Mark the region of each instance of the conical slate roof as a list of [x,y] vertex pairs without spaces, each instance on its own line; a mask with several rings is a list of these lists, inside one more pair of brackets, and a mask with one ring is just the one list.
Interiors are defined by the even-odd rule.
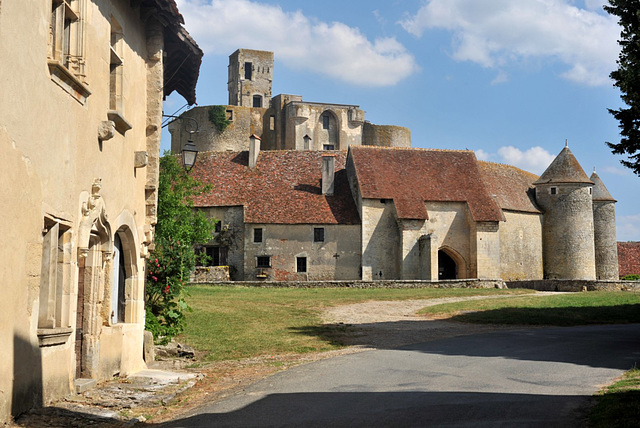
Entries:
[[568,147],[566,145],[536,182],[534,184],[572,183],[584,183],[593,184],[588,177]]
[[611,195],[600,178],[594,170],[594,171],[590,177],[590,180],[594,182],[593,192],[592,197],[593,201],[608,201],[617,202]]

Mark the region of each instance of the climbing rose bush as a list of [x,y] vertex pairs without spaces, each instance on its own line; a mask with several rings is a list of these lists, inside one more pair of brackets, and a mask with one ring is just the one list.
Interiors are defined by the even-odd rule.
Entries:
[[160,172],[158,192],[158,221],[156,225],[155,247],[147,260],[146,269],[146,329],[152,332],[156,343],[165,344],[183,331],[186,320],[185,313],[191,310],[184,299],[188,295],[186,285],[195,266],[197,256],[194,250],[194,244],[209,242],[216,223],[209,219],[201,212],[194,210],[192,198],[199,193],[207,191],[209,187],[192,178],[181,166],[176,158],[166,153],[160,160]]

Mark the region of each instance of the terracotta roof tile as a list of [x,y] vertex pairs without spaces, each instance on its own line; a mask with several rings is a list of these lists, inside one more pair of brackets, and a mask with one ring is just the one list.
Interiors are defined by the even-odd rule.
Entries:
[[640,274],[640,242],[618,242],[618,255],[619,273],[620,277],[632,274]]
[[479,161],[478,164],[487,189],[497,202],[502,209],[524,212],[541,213],[535,203],[535,198],[532,184],[539,178],[536,175],[525,171],[513,166],[483,161]]
[[245,222],[251,223],[304,224],[360,224],[358,212],[352,197],[344,167],[346,156],[346,152],[335,152],[335,188],[333,197],[321,194],[322,156],[327,152],[309,151],[260,151],[256,169],[248,169],[248,151],[241,152],[202,152],[198,154],[198,160],[192,172],[193,176],[213,186],[211,191],[194,199],[195,207],[220,206],[244,206]]
[[362,197],[367,198],[394,199],[400,218],[429,218],[426,209],[416,208],[426,201],[439,202],[467,202],[473,219],[477,221],[504,221],[501,209],[488,192],[482,179],[474,153],[469,151],[386,148],[355,146],[350,148],[350,155],[353,160]]

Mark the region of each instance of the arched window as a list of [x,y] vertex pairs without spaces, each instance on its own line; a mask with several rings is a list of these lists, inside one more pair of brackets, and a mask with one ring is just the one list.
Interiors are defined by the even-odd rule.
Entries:
[[339,150],[339,132],[337,119],[333,112],[326,110],[321,114],[319,124],[319,137],[317,140],[318,145],[324,150]]

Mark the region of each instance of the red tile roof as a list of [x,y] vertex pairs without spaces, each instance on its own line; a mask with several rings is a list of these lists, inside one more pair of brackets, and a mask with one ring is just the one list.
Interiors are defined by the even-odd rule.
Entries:
[[214,187],[209,193],[198,196],[194,201],[195,207],[220,206],[244,206],[245,223],[305,224],[360,224],[358,212],[352,197],[344,167],[346,158],[346,152],[335,152],[335,172],[334,196],[329,196],[321,194],[322,156],[327,152],[315,151],[260,151],[256,169],[248,169],[248,151],[241,152],[202,152],[198,154],[198,160],[191,174],[202,181],[210,184]]
[[427,219],[428,214],[424,205],[424,201],[437,202],[467,202],[474,221],[504,221],[503,213],[495,200],[491,197],[483,181],[474,152],[467,151],[384,148],[359,146],[352,146],[349,153],[352,157],[362,197],[367,198],[393,199],[399,218],[414,219]]
[[619,273],[620,277],[632,274],[640,274],[640,242],[618,242],[618,255]]
[[502,209],[515,211],[535,213],[541,213],[534,201],[535,199],[532,183],[539,179],[536,175],[525,171],[513,166],[491,162],[479,161],[478,163],[484,181],[490,195],[494,196],[496,201]]

